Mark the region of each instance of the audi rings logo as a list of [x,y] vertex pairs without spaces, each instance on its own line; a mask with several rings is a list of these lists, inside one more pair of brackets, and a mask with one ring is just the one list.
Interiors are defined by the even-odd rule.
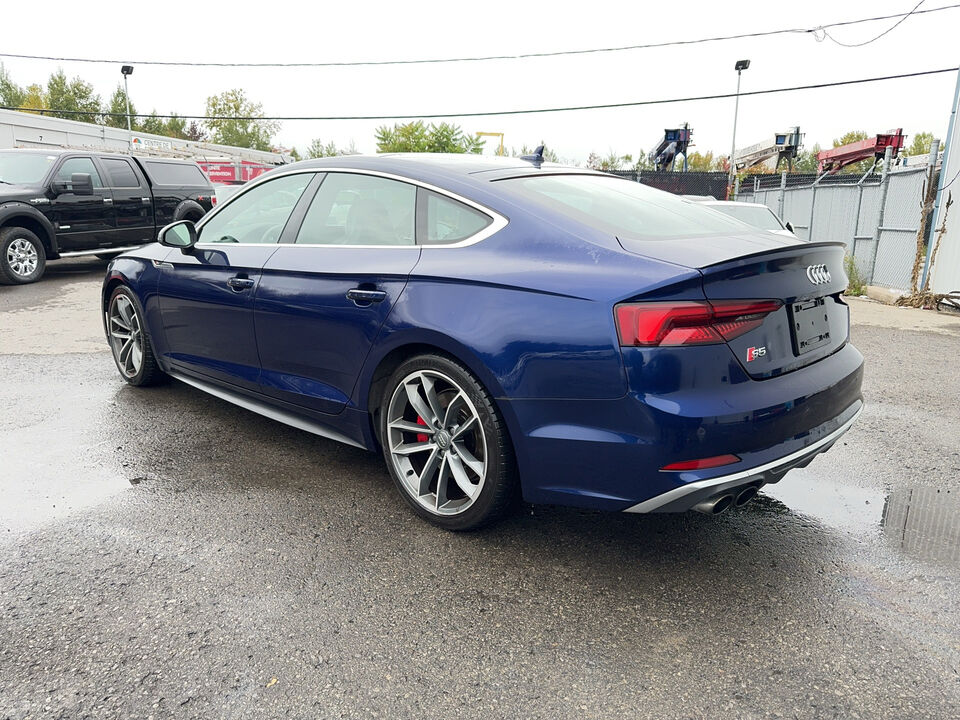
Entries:
[[810,282],[816,285],[829,283],[833,279],[825,264],[820,264],[818,265],[810,265],[806,270],[806,274]]

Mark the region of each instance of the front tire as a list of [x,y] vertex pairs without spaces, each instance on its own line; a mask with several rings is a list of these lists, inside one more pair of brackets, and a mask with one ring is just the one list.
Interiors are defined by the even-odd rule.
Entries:
[[380,414],[380,435],[384,457],[393,480],[404,499],[418,515],[443,528],[457,531],[477,529],[499,518],[506,512],[516,495],[516,474],[512,447],[505,424],[490,395],[472,374],[456,362],[438,355],[422,355],[406,361],[392,374],[385,387]]
[[120,285],[111,293],[106,319],[108,341],[118,370],[125,381],[134,386],[146,386],[158,384],[167,378],[157,363],[147,328],[145,323],[143,310],[135,294],[128,287]]
[[0,230],[0,282],[7,284],[25,284],[34,282],[40,279],[44,272],[46,263],[46,254],[42,243],[36,234],[24,228],[18,227],[9,227]]

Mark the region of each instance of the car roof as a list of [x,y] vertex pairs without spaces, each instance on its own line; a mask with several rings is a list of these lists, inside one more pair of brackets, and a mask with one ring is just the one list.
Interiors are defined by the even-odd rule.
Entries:
[[532,163],[518,158],[449,153],[387,153],[374,155],[347,155],[303,161],[295,165],[299,167],[362,169],[393,173],[426,182],[441,180],[458,180],[462,182],[485,183],[489,181],[510,177],[561,173],[601,174],[593,170],[545,162],[538,167]]
[[21,153],[51,155],[57,156],[71,154],[90,155],[123,158],[135,157],[139,160],[147,162],[158,162],[188,164],[197,164],[194,160],[182,158],[171,158],[156,156],[150,156],[132,155],[123,153],[95,150],[87,150],[71,148],[0,148],[2,152],[11,151]]

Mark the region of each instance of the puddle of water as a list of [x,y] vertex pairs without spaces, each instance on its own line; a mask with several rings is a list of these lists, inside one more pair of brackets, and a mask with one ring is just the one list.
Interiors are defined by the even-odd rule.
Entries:
[[765,486],[761,493],[780,502],[790,510],[812,517],[829,526],[860,535],[882,535],[886,542],[913,559],[959,562],[960,558],[960,492],[928,487],[903,488],[886,493],[878,489],[853,486],[816,476],[812,473],[796,470],[779,483]]

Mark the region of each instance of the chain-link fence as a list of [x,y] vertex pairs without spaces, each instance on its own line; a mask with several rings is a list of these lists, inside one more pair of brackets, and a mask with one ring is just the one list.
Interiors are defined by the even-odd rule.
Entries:
[[652,187],[679,195],[710,197],[721,200],[726,198],[728,175],[723,172],[667,172],[623,170],[625,171],[612,171],[611,174],[618,175]]
[[916,238],[921,227],[927,221],[923,213],[923,196],[929,178],[928,167],[893,168],[885,174],[816,176],[785,173],[750,177],[741,185],[738,200],[765,204],[790,223],[799,237],[810,240],[843,242],[852,256],[861,275],[867,283],[902,290],[910,289],[910,278],[916,254]]

